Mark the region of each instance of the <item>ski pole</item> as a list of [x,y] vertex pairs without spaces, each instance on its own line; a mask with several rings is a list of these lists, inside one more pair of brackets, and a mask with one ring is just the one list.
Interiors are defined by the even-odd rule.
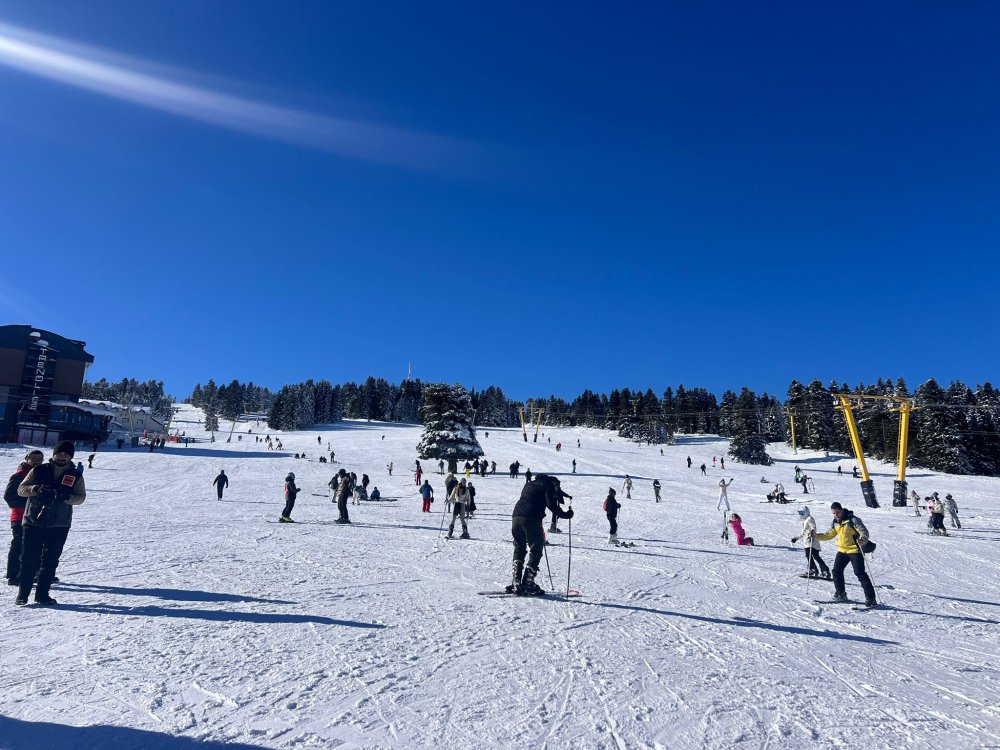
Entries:
[[[570,586],[570,577],[572,557],[572,518],[568,518],[568,552],[567,575],[566,599],[569,600]],[[570,509],[572,505],[570,501]]]
[[545,558],[547,570],[550,581],[550,587],[554,592],[554,582],[552,576],[548,558],[547,553],[547,546],[545,540],[543,540],[543,553]]
[[806,590],[806,594],[808,598],[812,577],[811,572],[813,568],[813,548],[811,538],[810,542],[808,558],[808,565],[806,573],[807,585]]

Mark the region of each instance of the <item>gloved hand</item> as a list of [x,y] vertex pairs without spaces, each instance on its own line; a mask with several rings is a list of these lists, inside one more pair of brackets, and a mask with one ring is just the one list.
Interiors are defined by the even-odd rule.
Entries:
[[56,499],[56,494],[54,490],[43,485],[38,485],[34,496],[38,498],[42,504],[52,504]]
[[59,486],[55,491],[55,499],[60,502],[65,502],[72,498],[73,494],[71,488]]
[[574,514],[574,512],[573,508],[569,508],[569,509],[566,513],[565,518],[569,519],[573,518]]
[[791,543],[795,543],[798,541],[798,537],[795,537],[791,538]]

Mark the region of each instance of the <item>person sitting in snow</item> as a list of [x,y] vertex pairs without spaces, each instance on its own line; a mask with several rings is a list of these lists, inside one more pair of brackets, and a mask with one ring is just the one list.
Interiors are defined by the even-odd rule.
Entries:
[[381,499],[381,494],[376,485],[370,495],[370,499],[373,501],[377,501]]
[[741,517],[737,513],[732,513],[729,522],[735,536],[738,546],[754,546],[754,541],[752,537],[747,537],[744,529],[743,529]]

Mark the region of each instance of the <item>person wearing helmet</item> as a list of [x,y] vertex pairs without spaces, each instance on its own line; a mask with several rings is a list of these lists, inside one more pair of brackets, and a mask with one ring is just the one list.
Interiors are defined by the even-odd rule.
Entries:
[[953,528],[961,529],[961,523],[958,517],[958,508],[956,502],[951,494],[946,494],[945,499],[945,506],[950,516],[950,521]]
[[830,570],[820,555],[820,545],[815,537],[817,529],[815,519],[811,516],[809,506],[799,509],[798,514],[803,525],[802,532],[797,536],[791,539],[792,544],[802,543],[808,563],[808,577],[819,577],[821,572],[823,578],[827,579],[831,578]]
[[286,502],[282,513],[279,519],[280,522],[287,523],[294,523],[290,516],[295,504],[295,500],[299,491],[295,483],[295,476],[293,472],[289,472],[285,479],[284,493]]

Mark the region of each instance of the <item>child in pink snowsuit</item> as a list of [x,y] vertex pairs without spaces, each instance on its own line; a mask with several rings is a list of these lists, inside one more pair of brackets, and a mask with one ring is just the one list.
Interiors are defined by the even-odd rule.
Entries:
[[752,537],[747,537],[743,528],[741,519],[738,514],[732,513],[729,523],[732,528],[738,545],[741,546],[754,546],[754,541]]

